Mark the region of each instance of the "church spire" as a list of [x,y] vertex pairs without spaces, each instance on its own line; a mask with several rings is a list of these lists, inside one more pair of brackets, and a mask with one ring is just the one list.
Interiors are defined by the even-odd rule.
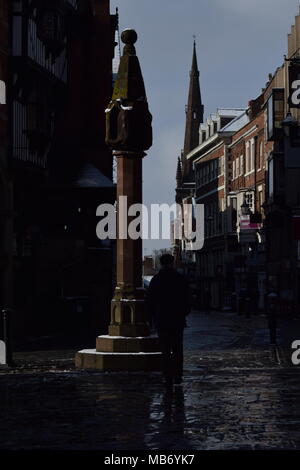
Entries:
[[202,103],[199,79],[199,74],[196,49],[196,42],[194,39],[192,65],[190,73],[190,79],[188,101],[186,108],[186,118],[185,137],[183,155],[183,164],[184,176],[187,177],[191,170],[190,164],[186,160],[186,156],[188,153],[199,145],[199,128],[204,119],[204,107]]

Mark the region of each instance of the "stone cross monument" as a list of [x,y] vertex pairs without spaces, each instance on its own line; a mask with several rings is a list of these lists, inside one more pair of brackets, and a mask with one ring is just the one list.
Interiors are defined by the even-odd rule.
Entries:
[[106,111],[106,142],[112,148],[117,160],[117,284],[111,306],[111,322],[109,326],[109,334],[105,336],[99,336],[96,340],[96,349],[79,351],[76,356],[76,366],[80,368],[93,368],[105,370],[152,370],[160,367],[161,354],[159,350],[157,337],[150,336],[150,330],[148,326],[142,275],[142,238],[133,239],[128,236],[127,230],[129,225],[136,216],[129,217],[127,223],[127,209],[133,205],[142,203],[142,163],[145,152],[152,146],[152,117],[149,111],[142,74],[134,45],[138,39],[135,30],[124,30],[121,37],[125,46],[114,88],[112,99]]

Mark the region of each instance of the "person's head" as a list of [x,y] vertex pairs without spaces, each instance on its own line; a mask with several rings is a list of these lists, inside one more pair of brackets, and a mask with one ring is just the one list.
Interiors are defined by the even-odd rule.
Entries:
[[171,254],[165,253],[167,254],[163,254],[160,258],[160,264],[162,268],[171,267],[173,267],[174,262],[174,258]]

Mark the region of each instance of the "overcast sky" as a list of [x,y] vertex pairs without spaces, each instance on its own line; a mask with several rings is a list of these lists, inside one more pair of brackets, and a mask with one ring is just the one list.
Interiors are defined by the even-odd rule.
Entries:
[[[282,63],[287,50],[287,35],[299,9],[299,0],[111,0],[111,13],[115,12],[115,8],[119,7],[120,29],[135,28],[139,36],[136,46],[144,77],[150,110],[153,116],[154,143],[144,160],[144,201],[146,205],[153,203],[174,203],[175,193],[175,179],[177,159],[183,146],[185,121],[185,106],[187,102],[189,79],[192,57],[193,35],[196,35],[198,60],[202,97],[206,117],[220,107],[246,107],[249,100],[259,95],[267,80],[268,74],[274,72]],[[162,241],[155,243],[147,240],[144,244],[144,254],[150,254],[153,248],[169,246],[168,242]]]

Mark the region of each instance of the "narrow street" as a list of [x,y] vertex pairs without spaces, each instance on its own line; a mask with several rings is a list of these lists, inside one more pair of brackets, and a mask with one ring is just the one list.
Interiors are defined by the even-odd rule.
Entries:
[[270,347],[266,319],[262,316],[246,319],[233,313],[213,313],[208,316],[198,312],[190,315],[185,337],[185,358],[184,385],[176,389],[171,397],[164,393],[160,373],[106,373],[75,370],[73,359],[75,351],[52,351],[15,353],[15,369],[0,370],[0,419],[1,449],[14,450],[26,449],[95,450],[209,450],[236,449],[241,450],[300,449],[300,432],[299,389],[300,367],[293,366],[290,360],[290,351],[281,338],[287,338],[287,330],[296,336],[299,331],[299,320],[294,320],[287,329],[285,325],[280,326],[278,348]]

